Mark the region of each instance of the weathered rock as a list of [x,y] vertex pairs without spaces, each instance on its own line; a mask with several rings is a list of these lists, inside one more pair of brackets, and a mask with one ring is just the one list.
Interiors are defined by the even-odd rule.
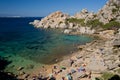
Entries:
[[[65,21],[68,17],[69,19],[69,15],[63,13],[59,11],[55,11],[57,12],[52,13],[46,17],[41,20],[42,21],[36,20],[32,23],[30,24],[32,24],[36,27],[50,28],[57,28],[55,27],[60,28],[66,28],[67,27],[65,23]],[[58,27],[58,25],[59,25],[59,26]]]
[[112,70],[118,67],[118,64],[113,63],[110,61],[106,61],[106,65],[107,65],[109,70]]
[[82,34],[91,34],[95,33],[95,30],[90,28],[91,27],[80,27],[78,31],[79,32]]
[[63,29],[67,28],[67,25],[65,23],[61,23],[59,26],[59,28]]
[[120,5],[119,7],[120,3],[120,0],[109,0],[105,6],[97,13],[97,16],[100,22],[103,22],[104,24],[108,23],[112,20],[115,19],[119,22],[120,22],[120,18],[119,20],[120,14]]
[[66,29],[64,31],[65,34],[69,34],[71,31],[72,30]]
[[106,30],[101,32],[100,31],[99,35],[104,38],[111,39],[115,36],[114,35],[115,31],[113,30]]
[[87,9],[83,9],[80,13],[76,13],[74,16],[75,18],[80,19],[85,19],[88,15],[88,10]]
[[120,34],[117,34],[114,39],[113,44],[113,46],[120,46]]

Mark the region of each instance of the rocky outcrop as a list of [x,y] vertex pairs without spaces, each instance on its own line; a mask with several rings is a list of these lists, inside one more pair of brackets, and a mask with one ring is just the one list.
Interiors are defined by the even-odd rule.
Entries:
[[113,45],[116,46],[120,46],[120,34],[117,34],[114,38]]
[[104,4],[104,6],[97,14],[97,16],[100,22],[103,22],[104,24],[108,23],[113,20],[115,20],[119,22],[120,22],[120,0],[109,0],[105,6]]
[[87,21],[92,20],[96,18],[96,14],[92,12],[90,12],[86,9],[83,9],[82,11],[75,14],[74,17],[78,19],[85,19],[85,21],[83,22],[87,23]]
[[99,34],[101,37],[109,39],[113,39],[114,37],[114,35],[115,31],[113,30],[104,30],[106,31],[101,31]]
[[65,14],[59,11],[57,11],[53,13],[48,16],[47,16],[40,21],[36,20],[32,23],[30,24],[33,24],[35,27],[40,28],[38,27],[47,28],[63,28],[61,29],[67,28],[67,25],[65,24],[65,20],[70,17],[68,14]]
[[85,23],[87,23],[87,21],[97,19],[99,19],[99,21],[105,24],[111,22],[109,21],[116,20],[118,22],[120,22],[120,0],[110,0],[104,5],[105,6],[96,13],[98,14],[92,13],[94,12],[90,12],[86,9],[84,9],[81,11],[82,12],[76,13],[74,17],[80,19],[85,19]]
[[[57,11],[53,13],[52,13],[44,18],[40,21],[41,20],[34,20],[34,22],[29,23],[32,24],[36,27],[39,28],[56,28],[63,29],[63,32],[68,34],[71,33],[75,33],[88,34],[92,34],[96,33],[99,26],[99,29],[101,29],[100,27],[106,24],[107,23],[112,22],[110,21],[115,21],[120,22],[120,0],[109,0],[102,9],[101,9],[96,13],[90,12],[86,9],[84,9],[80,12],[76,13],[74,16],[70,16],[67,14],[63,13],[59,11]],[[103,35],[105,33],[103,32],[99,34]],[[70,20],[74,21],[72,22],[68,21]],[[96,27],[97,27],[96,30],[95,27]],[[93,28],[94,27],[94,30]]]
[[78,29],[78,33],[79,32],[82,34],[91,34],[95,33],[95,29],[91,29],[90,27],[81,27]]

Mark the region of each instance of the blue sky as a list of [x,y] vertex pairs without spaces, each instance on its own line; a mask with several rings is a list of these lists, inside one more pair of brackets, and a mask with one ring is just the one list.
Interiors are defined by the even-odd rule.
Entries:
[[103,6],[106,2],[108,0],[0,0],[0,16],[39,16],[37,17],[41,16],[45,16],[55,11],[59,11],[58,10],[62,11],[66,13],[69,13],[71,15],[75,14],[77,12],[81,11],[81,9],[86,8],[90,11],[94,11],[95,12],[99,10],[99,9],[103,7]]

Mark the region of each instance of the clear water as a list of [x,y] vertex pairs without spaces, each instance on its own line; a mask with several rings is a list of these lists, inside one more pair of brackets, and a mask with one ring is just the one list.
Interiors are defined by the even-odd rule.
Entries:
[[55,61],[56,59],[61,60],[64,55],[69,55],[72,50],[73,52],[76,48],[75,46],[79,44],[84,44],[93,40],[94,39],[87,36],[79,35],[70,35],[59,33],[61,32],[57,30],[53,30],[37,29],[35,28],[31,25],[29,25],[29,22],[33,21],[35,19],[42,19],[40,18],[0,18],[0,56],[5,57],[9,60],[13,61],[12,62],[8,69],[12,71],[11,66],[15,65],[13,66],[16,68],[15,66],[25,66],[31,64],[35,65],[42,64],[50,64],[55,63]]

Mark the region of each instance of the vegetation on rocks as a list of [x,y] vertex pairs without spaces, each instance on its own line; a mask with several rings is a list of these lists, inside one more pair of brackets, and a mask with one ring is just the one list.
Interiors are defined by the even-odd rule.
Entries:
[[66,20],[68,22],[77,24],[81,24],[83,27],[85,25],[84,21],[86,20],[84,19],[80,19],[74,18],[70,18]]
[[104,24],[97,19],[94,20],[90,20],[85,24],[88,26],[97,27],[98,26],[102,26]]
[[119,80],[120,78],[120,76],[114,74],[109,72],[104,72],[101,77],[95,79],[98,80]]
[[112,21],[104,25],[103,26],[104,29],[109,29],[120,28],[120,23],[116,21]]

